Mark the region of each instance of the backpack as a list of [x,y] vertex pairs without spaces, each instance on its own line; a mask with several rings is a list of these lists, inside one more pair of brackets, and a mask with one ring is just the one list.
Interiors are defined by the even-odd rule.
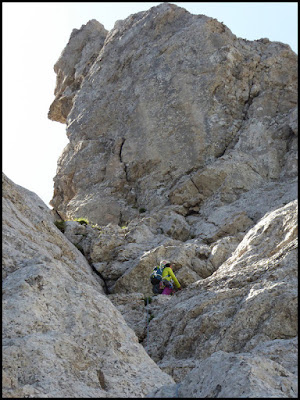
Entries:
[[155,267],[150,275],[150,281],[152,285],[156,285],[160,283],[162,279],[162,273],[165,267],[164,265],[160,266],[157,266]]

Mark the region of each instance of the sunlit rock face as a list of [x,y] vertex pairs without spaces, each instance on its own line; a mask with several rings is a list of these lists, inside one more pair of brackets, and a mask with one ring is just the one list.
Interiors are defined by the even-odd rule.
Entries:
[[[51,120],[65,123],[69,142],[58,161],[51,212],[38,196],[3,177],[3,397],[183,397],[201,398],[228,397],[297,397],[298,272],[297,109],[297,56],[286,44],[266,40],[248,41],[237,37],[222,23],[203,15],[193,15],[175,5],[165,3],[117,22],[109,33],[96,19],[73,31],[55,66],[57,77],[55,96],[48,115]],[[175,262],[174,271],[183,289],[172,296],[153,295],[149,274],[162,259]],[[87,222],[81,223],[75,218],[85,218]]]
[[54,67],[56,75],[55,99],[49,108],[48,118],[54,121],[65,123],[68,115],[72,107],[74,97],[79,89],[81,84],[91,65],[96,58],[103,45],[107,32],[102,24],[95,20],[91,20],[87,24],[82,26],[81,29],[73,29],[68,43]]
[[150,393],[148,397],[177,397],[176,392],[181,397],[230,397],[229,395],[239,398],[250,397],[298,397],[298,318],[297,314],[298,292],[298,203],[296,199],[287,205],[268,213],[247,233],[230,258],[225,261],[213,275],[192,285],[172,298],[156,316],[151,320],[149,338],[149,352],[161,368],[172,375],[178,384],[164,387]]
[[[73,94],[68,113],[50,113],[53,120],[66,121],[67,135],[70,141],[59,160],[52,204],[64,218],[89,216],[97,224],[127,223],[143,209],[150,211],[173,205],[183,216],[197,212],[206,204],[230,204],[246,192],[278,179],[289,180],[297,175],[296,150],[297,56],[286,44],[265,40],[249,41],[238,38],[222,23],[203,15],[192,15],[184,9],[171,4],[162,4],[147,11],[132,15],[123,21],[118,21],[106,37],[104,29],[93,20],[73,35],[56,64],[58,80],[54,104],[64,102],[66,92]],[[74,78],[80,81],[74,90]]]
[[2,335],[2,365],[3,369],[2,382],[2,395],[6,398],[17,398],[32,397],[36,398],[75,397],[143,397],[154,387],[158,388],[167,382],[173,384],[173,379],[161,370],[147,354],[133,331],[126,323],[121,314],[104,294],[101,280],[93,272],[86,259],[55,225],[51,212],[38,196],[19,186],[3,175],[3,236]]
[[[182,291],[173,296],[157,296],[146,301],[143,293],[138,293],[136,287],[142,288],[139,273],[131,274],[132,287],[126,283],[127,272],[119,272],[121,280],[115,294],[104,295],[103,282],[92,270],[87,260],[55,225],[53,215],[37,195],[16,185],[3,175],[3,393],[5,397],[145,397],[204,397],[233,395],[237,397],[297,397],[297,329],[297,266],[298,204],[296,200],[265,214],[244,236],[231,255],[210,275],[184,286]],[[227,239],[216,243],[211,253],[208,245],[180,249],[189,262],[198,254],[200,260],[209,259],[225,248]],[[157,254],[165,255],[177,247],[166,244],[146,254],[154,261]],[[142,238],[133,227],[127,229],[128,238]],[[143,256],[137,272],[148,265]],[[67,232],[71,241],[76,236],[69,227]],[[73,226],[73,232],[85,232]],[[183,283],[187,279],[182,271]],[[107,258],[109,251],[103,247]]]

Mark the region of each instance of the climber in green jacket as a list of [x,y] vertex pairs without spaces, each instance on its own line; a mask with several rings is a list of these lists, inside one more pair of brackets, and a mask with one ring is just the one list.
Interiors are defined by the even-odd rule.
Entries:
[[181,286],[176,277],[172,269],[174,265],[170,263],[166,263],[164,269],[162,273],[162,283],[164,287],[164,291],[160,294],[167,295],[171,295],[175,291],[174,287],[174,283],[177,289],[177,290],[181,290]]

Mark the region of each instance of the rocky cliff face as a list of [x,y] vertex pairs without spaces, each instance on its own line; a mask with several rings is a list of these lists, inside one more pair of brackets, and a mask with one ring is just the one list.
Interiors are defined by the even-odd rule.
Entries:
[[[163,4],[118,22],[103,41],[104,33],[93,20],[73,35],[55,66],[58,75],[57,95],[50,111],[51,118],[61,122],[65,117],[51,111],[55,104],[63,102],[67,92],[72,92],[72,106],[66,118],[67,135],[70,141],[59,160],[52,205],[65,218],[89,216],[94,222],[102,225],[110,222],[118,224],[128,223],[143,208],[149,212],[171,206],[183,217],[196,213],[208,204],[217,206],[231,204],[246,192],[278,179],[286,181],[296,176],[295,119],[297,100],[297,57],[287,45],[263,40],[251,42],[236,37],[227,27],[215,20],[202,15],[193,15],[175,5]],[[80,87],[74,92],[74,76],[81,76]],[[83,36],[86,43],[94,42],[98,52],[83,44]],[[85,62],[86,75],[80,73]]]
[[43,202],[35,194],[16,185],[3,175],[3,289],[2,293],[3,319],[3,354],[2,358],[3,372],[3,384],[2,397],[32,397],[37,398],[50,397],[143,397],[154,387],[158,388],[167,382],[175,383],[169,374],[163,373],[142,347],[133,331],[126,323],[121,314],[104,294],[100,280],[81,253],[55,226],[52,214]]
[[[263,39],[252,42],[238,38],[223,24],[203,15],[193,15],[175,5],[163,4],[117,22],[109,33],[95,19],[74,31],[55,66],[57,77],[54,101],[50,107],[49,118],[66,124],[69,141],[58,162],[51,213],[37,196],[3,178],[3,224],[4,396],[12,397],[297,397],[297,108],[297,57],[287,45]],[[173,296],[153,296],[148,274],[162,258],[175,261],[175,273],[184,289]],[[74,218],[87,218],[91,223],[80,224]]]

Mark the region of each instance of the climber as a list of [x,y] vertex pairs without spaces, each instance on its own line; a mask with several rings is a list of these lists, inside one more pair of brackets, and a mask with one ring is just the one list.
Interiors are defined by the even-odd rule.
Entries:
[[[177,290],[181,290],[181,286],[176,277],[173,271],[174,264],[170,264],[169,262],[165,264],[165,267],[162,273],[162,285],[164,288],[162,293],[160,294],[167,295],[171,295]],[[175,283],[175,288],[174,286]]]

